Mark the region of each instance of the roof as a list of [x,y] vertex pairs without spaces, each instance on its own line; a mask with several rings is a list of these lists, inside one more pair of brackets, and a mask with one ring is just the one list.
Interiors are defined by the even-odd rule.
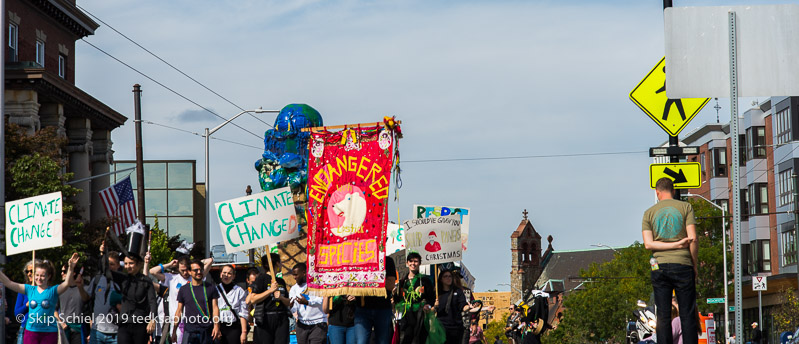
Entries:
[[540,288],[547,287],[545,291],[550,292],[564,292],[569,291],[579,286],[581,282],[578,280],[572,280],[570,277],[580,276],[580,269],[586,269],[593,263],[602,263],[610,261],[614,258],[614,250],[605,248],[596,249],[565,251],[554,251],[545,258],[543,270],[535,285]]
[[29,89],[37,92],[40,103],[49,102],[60,103],[64,105],[65,109],[64,113],[66,117],[80,116],[92,119],[92,127],[112,130],[124,124],[126,117],[62,78],[46,73],[42,67],[33,67],[18,63],[6,65],[5,85],[7,90]]
[[520,223],[516,230],[512,233],[511,238],[517,238],[521,237],[527,227],[529,226],[529,228],[537,239],[542,237],[537,233],[532,225],[528,219],[523,219]]

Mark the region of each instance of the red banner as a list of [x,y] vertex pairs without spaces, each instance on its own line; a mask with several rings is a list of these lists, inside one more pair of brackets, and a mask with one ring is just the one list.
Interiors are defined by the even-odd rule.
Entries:
[[320,131],[312,133],[309,143],[308,190],[307,218],[308,222],[308,287],[323,295],[354,295],[358,296],[385,295],[385,244],[387,220],[387,207],[395,139],[393,133],[382,126],[352,128],[337,132]]

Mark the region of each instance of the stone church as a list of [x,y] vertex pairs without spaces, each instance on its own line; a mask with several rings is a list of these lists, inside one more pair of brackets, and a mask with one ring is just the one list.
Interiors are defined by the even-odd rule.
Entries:
[[511,257],[512,257],[510,277],[511,291],[511,302],[514,303],[521,299],[531,290],[536,288],[535,284],[539,278],[543,270],[544,262],[544,258],[553,251],[552,244],[552,236],[548,236],[548,247],[542,256],[542,249],[541,236],[535,229],[528,219],[528,213],[526,209],[523,212],[523,219],[511,236]]

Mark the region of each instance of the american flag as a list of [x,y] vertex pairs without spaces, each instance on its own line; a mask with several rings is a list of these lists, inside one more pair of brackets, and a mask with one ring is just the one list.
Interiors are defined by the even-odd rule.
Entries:
[[115,222],[113,226],[114,232],[118,235],[124,234],[125,229],[135,223],[137,219],[135,203],[130,178],[129,176],[119,182],[107,188],[100,191],[99,195],[107,214],[109,218],[117,217],[119,220]]

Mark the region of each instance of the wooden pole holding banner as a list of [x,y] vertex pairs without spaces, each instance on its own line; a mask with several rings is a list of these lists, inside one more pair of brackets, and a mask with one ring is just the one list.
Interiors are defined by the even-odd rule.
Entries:
[[269,266],[269,272],[271,276],[272,280],[272,281],[276,283],[276,278],[271,257],[271,249],[269,245],[267,244],[266,246],[267,250],[267,254],[266,254]]
[[436,299],[438,299],[439,292],[437,280],[438,276],[438,268],[437,264],[434,264],[434,276],[433,280],[435,287]]

